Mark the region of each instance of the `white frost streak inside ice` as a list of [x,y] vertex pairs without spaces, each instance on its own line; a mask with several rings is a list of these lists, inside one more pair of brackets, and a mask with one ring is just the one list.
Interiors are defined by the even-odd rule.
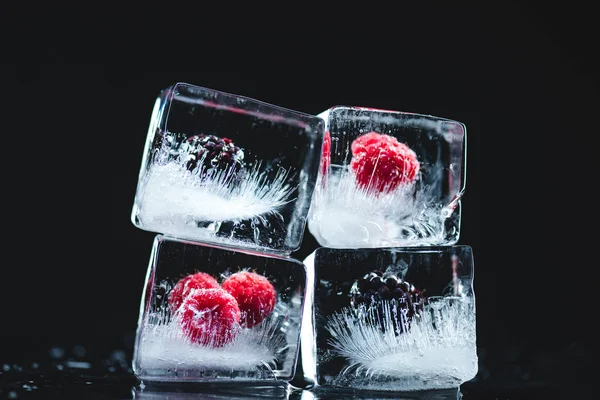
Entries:
[[236,336],[233,342],[220,347],[211,347],[193,343],[186,339],[182,334],[176,323],[172,322],[167,324],[151,325],[146,325],[142,334],[139,349],[140,359],[144,369],[196,369],[253,370],[267,366],[273,367],[276,357],[272,350],[274,343],[269,343],[269,338],[273,338],[272,333],[268,334],[264,329],[245,329]]
[[415,184],[400,186],[394,190],[377,195],[356,185],[355,175],[349,170],[335,171],[327,177],[327,183],[317,182],[309,219],[309,230],[325,245],[336,248],[345,247],[393,247],[438,242],[443,234],[444,222],[451,210],[441,210],[441,204],[436,203],[426,188],[416,191]]
[[423,381],[428,381],[430,385],[441,387],[453,387],[474,377],[477,372],[476,338],[474,309],[470,299],[446,298],[435,310],[428,305],[421,317],[412,319],[409,331],[396,335],[392,321],[393,310],[388,305],[384,307],[384,331],[380,328],[377,315],[371,315],[359,321],[351,309],[346,309],[330,318],[327,327],[332,336],[330,343],[336,354],[346,359],[349,363],[337,379],[342,380],[352,379],[354,385],[368,386],[371,378],[383,377],[402,380],[407,390],[419,389]]
[[257,167],[246,174],[240,183],[232,184],[226,174],[218,175],[212,179],[199,179],[197,175],[189,172],[177,162],[172,162],[162,165],[152,165],[143,185],[142,206],[139,217],[145,226],[153,227],[157,224],[167,224],[171,226],[193,225],[196,221],[239,221],[277,213],[280,208],[290,201],[289,197],[293,189],[284,183],[288,176],[288,171],[280,170],[272,182],[266,182],[266,173],[260,173]]

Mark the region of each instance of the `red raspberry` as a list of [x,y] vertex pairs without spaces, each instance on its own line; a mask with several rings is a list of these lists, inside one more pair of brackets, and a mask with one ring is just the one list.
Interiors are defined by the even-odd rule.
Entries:
[[187,276],[179,280],[169,295],[168,302],[172,312],[175,312],[181,305],[186,297],[192,289],[199,289],[220,288],[220,286],[216,279],[206,273],[199,272],[188,276]]
[[233,274],[223,282],[222,288],[231,294],[237,301],[242,312],[242,317],[241,322],[243,326],[251,327],[261,322],[273,311],[277,298],[277,294],[273,286],[266,277],[249,271],[244,271]]
[[212,289],[192,289],[189,294],[184,300],[176,315],[185,335],[193,342],[216,347],[221,347],[225,344],[231,342],[235,336],[240,320],[241,315],[239,307],[236,300],[229,293],[222,289],[210,288]]
[[326,174],[328,168],[329,168],[331,161],[331,137],[329,131],[325,131],[324,135],[322,147],[321,170],[321,174]]
[[374,132],[370,132],[355,139],[351,146],[353,157],[350,165],[355,174],[358,185],[363,188],[385,192],[390,192],[396,189],[399,185],[413,182],[420,168],[416,154],[408,146],[391,136]]

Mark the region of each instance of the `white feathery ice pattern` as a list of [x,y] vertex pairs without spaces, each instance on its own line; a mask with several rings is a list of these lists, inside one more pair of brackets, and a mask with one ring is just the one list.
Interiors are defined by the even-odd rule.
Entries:
[[238,371],[269,371],[270,376],[276,368],[278,359],[285,358],[285,353],[290,347],[287,343],[285,332],[281,332],[281,324],[276,315],[272,315],[260,324],[250,329],[239,327],[239,331],[231,342],[219,347],[194,343],[187,338],[174,318],[170,318],[166,312],[157,312],[147,316],[140,336],[137,350],[141,367],[145,370],[167,369],[178,370],[220,370],[233,372]]
[[[387,389],[385,382],[401,385],[404,390],[418,390],[430,388],[450,388],[457,387],[462,383],[475,377],[477,368],[475,317],[473,299],[464,297],[439,297],[436,302],[431,301],[420,316],[412,319],[407,332],[395,334],[393,320],[395,313],[393,303],[383,302],[383,318],[379,317],[375,308],[367,315],[358,318],[354,309],[348,307],[329,317],[326,328],[332,336],[329,342],[333,353],[347,361],[347,366],[331,383],[383,390]],[[381,325],[383,319],[383,330]]]
[[439,242],[439,237],[443,235],[445,219],[451,214],[452,210],[443,208],[436,202],[427,187],[417,188],[416,183],[399,186],[394,190],[376,195],[372,191],[358,186],[353,172],[348,167],[341,170],[334,170],[326,177],[321,177],[316,186],[309,221],[309,230],[330,247],[395,247],[418,243],[425,245],[429,242]]
[[[251,220],[255,223],[267,224],[266,218],[271,215],[281,218],[279,210],[293,199],[289,197],[295,189],[286,183],[290,170],[279,169],[271,182],[267,181],[267,174],[260,170],[260,163],[245,173],[239,182],[233,182],[228,169],[211,174],[201,170],[189,171],[180,162],[172,161],[166,163],[159,163],[151,166],[149,171],[142,183],[141,194],[141,207],[139,218],[147,228],[159,231],[168,226],[169,230],[180,230],[184,236],[197,231],[197,221],[235,221]],[[199,179],[198,175],[204,173],[206,178]]]

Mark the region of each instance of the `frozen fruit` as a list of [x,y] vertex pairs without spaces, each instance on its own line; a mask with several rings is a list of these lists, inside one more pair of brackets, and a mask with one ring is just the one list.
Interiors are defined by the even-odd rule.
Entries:
[[352,154],[351,167],[354,172],[358,186],[368,190],[373,190],[377,193],[394,191],[400,185],[410,183],[414,181],[420,168],[416,153],[405,144],[398,141],[395,137],[375,132],[370,132],[355,139],[351,146]]
[[265,277],[259,274],[248,271],[242,271],[231,275],[222,283],[222,288],[230,293],[238,302],[242,315],[241,322],[243,326],[251,327],[263,321],[274,309],[277,298],[277,294],[271,282]]
[[233,296],[221,288],[212,288],[210,289],[193,289],[184,300],[176,315],[184,333],[192,342],[216,347],[220,347],[232,341],[238,329],[241,315],[240,310],[237,302]]
[[324,134],[322,149],[321,165],[320,166],[322,174],[326,174],[328,168],[329,168],[331,161],[331,137],[329,131],[326,131]]
[[190,291],[194,289],[199,289],[220,288],[220,286],[216,279],[207,273],[200,272],[186,276],[178,281],[169,295],[168,300],[169,306],[174,313],[179,308]]
[[[401,333],[407,330],[410,325],[411,321],[423,311],[424,298],[421,292],[411,284],[399,278],[391,273],[384,273],[380,271],[375,271],[365,275],[363,278],[356,281],[351,288],[350,293],[352,295],[351,304],[357,312],[357,314],[372,313],[376,316],[382,329],[387,325],[386,318],[391,318],[391,322],[396,332]],[[390,308],[391,315],[387,315],[386,307]]]
[[201,168],[201,174],[205,175],[211,171],[227,171],[232,177],[244,168],[244,153],[242,149],[234,144],[229,138],[221,138],[214,135],[209,135],[202,134],[195,135],[187,139],[186,146],[188,155],[186,166],[189,171],[193,170],[200,166]]

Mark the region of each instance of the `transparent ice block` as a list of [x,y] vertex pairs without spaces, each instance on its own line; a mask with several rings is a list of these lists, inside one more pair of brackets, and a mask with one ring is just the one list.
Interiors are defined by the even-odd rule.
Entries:
[[145,384],[178,383],[186,382],[207,385],[219,384],[232,385],[285,385],[293,378],[297,359],[302,310],[306,288],[306,273],[304,265],[298,260],[240,250],[233,250],[157,235],[154,242],[143,293],[137,331],[133,363],[134,374]]
[[161,92],[156,100],[148,131],[131,218],[136,226],[144,230],[195,241],[287,254],[299,249],[305,227],[309,206],[317,175],[323,136],[324,122],[320,118],[240,96],[183,83],[177,83]]
[[458,389],[461,384],[474,378],[478,370],[476,339],[475,299],[473,288],[473,258],[471,246],[387,248],[377,249],[341,249],[319,248],[303,261],[308,269],[314,268],[314,306],[308,299],[302,327],[301,363],[305,381],[313,384],[312,390],[342,390],[402,392],[450,389]]
[[458,242],[460,231],[461,198],[465,187],[466,139],[466,127],[462,123],[433,116],[356,107],[333,107],[318,115],[326,121],[321,164],[309,214],[308,229],[321,246],[336,248],[367,248],[452,245]]

